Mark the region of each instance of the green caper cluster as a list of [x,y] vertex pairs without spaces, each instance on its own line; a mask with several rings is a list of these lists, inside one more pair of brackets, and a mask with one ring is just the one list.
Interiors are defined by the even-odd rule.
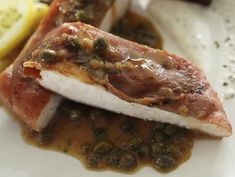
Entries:
[[[137,128],[130,122],[123,122],[120,126],[121,132],[127,134],[132,137],[128,140],[125,147],[115,147],[114,143],[113,143],[104,139],[108,136],[103,137],[103,140],[99,141],[92,146],[83,146],[87,148],[83,148],[87,155],[86,156],[87,163],[89,167],[95,167],[95,164],[97,168],[100,161],[105,161],[106,164],[112,168],[124,170],[130,170],[134,169],[138,165],[138,161],[151,162],[153,166],[158,170],[163,171],[168,171],[175,168],[178,162],[181,157],[182,150],[184,149],[187,134],[185,129],[179,128],[173,125],[161,123],[155,123],[151,128],[150,133],[152,137],[151,140],[145,140],[140,136],[136,136],[136,131],[132,131]],[[103,135],[104,132],[107,133],[105,129],[97,129],[95,133]]]
[[120,149],[115,147],[114,144],[107,140],[103,140],[98,142],[92,146],[86,144],[81,147],[81,151],[85,154],[87,166],[91,168],[98,168],[100,162],[103,161],[107,165],[114,169],[129,170],[134,169],[137,165],[137,160],[134,154],[128,151]]
[[[78,125],[84,121],[88,121],[90,125],[90,133],[93,139],[90,143],[84,142],[80,142],[81,144],[79,153],[84,157],[85,163],[89,168],[97,169],[100,168],[109,168],[124,171],[131,171],[141,164],[149,164],[159,171],[167,172],[175,168],[188,154],[191,147],[192,140],[189,133],[186,129],[165,123],[155,122],[145,122],[144,130],[142,130],[142,121],[138,120],[130,119],[124,116],[118,116],[102,110],[67,101],[61,106],[60,112],[65,113],[70,120],[71,125],[76,120]],[[54,137],[53,129],[50,128],[38,134],[37,139],[40,145],[46,146],[52,143],[53,137],[56,139],[56,133]],[[70,154],[73,150],[74,147],[77,152],[77,140],[75,147],[73,140],[69,140],[67,144],[61,151]],[[115,119],[115,125],[114,129],[110,129],[109,126],[113,127],[112,119]],[[115,130],[114,137],[111,130]],[[121,119],[119,123],[117,124],[117,119]]]
[[183,142],[177,142],[177,138],[180,133],[183,137],[184,135],[185,134],[181,134],[181,128],[179,128],[173,125],[168,124],[164,124],[159,122],[153,126],[152,131],[152,142],[151,148],[152,162],[154,167],[159,170],[168,170],[173,169],[176,165],[177,161],[180,157],[181,149],[181,145],[184,146]]
[[[99,82],[103,81],[104,78],[106,74],[106,72],[105,68],[100,66],[100,63],[103,63],[102,59],[100,58],[98,53],[103,52],[107,50],[109,45],[108,40],[103,37],[99,37],[93,41],[87,38],[81,39],[77,36],[76,36],[64,34],[62,36],[65,41],[65,46],[67,49],[77,53],[76,56],[77,56],[75,62],[76,62],[80,65],[87,67],[91,77],[96,81]],[[81,50],[85,45],[86,50]],[[111,62],[109,65],[106,66],[112,66]],[[88,68],[90,67],[91,69]]]
[[[64,33],[61,36],[56,38],[51,41],[46,42],[41,49],[37,49],[33,52],[33,56],[34,56],[42,62],[48,65],[53,64],[60,61],[67,60],[71,60],[76,64],[77,64],[81,67],[85,68],[88,72],[91,78],[98,83],[105,84],[106,78],[107,73],[111,73],[120,72],[124,70],[128,70],[129,71],[133,69],[134,65],[130,61],[126,61],[118,62],[113,63],[106,60],[107,55],[109,52],[109,41],[104,37],[98,37],[94,40],[87,38],[82,38],[78,35],[72,35]],[[56,45],[56,50],[52,48]]]

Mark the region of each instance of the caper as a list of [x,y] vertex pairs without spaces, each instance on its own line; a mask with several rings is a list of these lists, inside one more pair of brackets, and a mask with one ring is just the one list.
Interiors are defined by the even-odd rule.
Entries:
[[82,154],[86,154],[90,152],[92,149],[92,145],[88,144],[85,144],[81,145],[81,149],[80,147]]
[[107,159],[107,163],[108,165],[116,168],[120,168],[124,170],[129,170],[135,168],[137,165],[137,161],[135,156],[131,153],[127,151],[123,150],[116,150],[114,151],[108,155]]
[[177,131],[178,129],[179,128],[174,125],[167,125],[164,130],[166,134],[170,136],[175,134]]
[[100,37],[96,39],[93,44],[94,46],[95,51],[100,52],[101,52],[107,49],[108,47],[108,43],[107,39],[103,38],[104,37]]
[[106,163],[110,166],[114,167],[118,167],[120,158],[120,150],[115,150],[109,154],[107,158]]
[[99,160],[98,156],[94,153],[89,153],[91,154],[87,155],[86,159],[87,165],[88,167],[93,168],[97,167],[99,162]]
[[152,131],[156,132],[157,131],[161,130],[165,127],[164,123],[158,122],[156,122],[152,129]]
[[78,10],[75,14],[76,19],[82,22],[88,22],[89,20],[88,14],[87,14],[85,10]]
[[103,128],[97,128],[93,130],[93,137],[96,139],[94,140],[98,140],[97,141],[105,138],[106,134],[106,132],[107,130]]
[[154,157],[153,162],[155,168],[162,170],[168,170],[174,167],[176,163],[175,159],[170,155],[158,155]]
[[97,143],[96,144],[94,147],[94,152],[100,155],[105,155],[109,153],[114,149],[114,146],[110,141],[104,140],[102,141],[101,141]]
[[173,155],[175,158],[179,158],[180,154],[180,145],[172,144],[170,144],[166,146],[166,152]]
[[150,156],[149,155],[149,146],[147,144],[143,144],[143,146],[142,144],[138,150],[138,155],[143,158],[146,157]]
[[131,139],[130,139],[128,143],[128,149],[132,151],[136,151],[140,146],[143,142],[143,140],[139,137],[135,137]]
[[81,44],[79,38],[77,36],[73,36],[69,35],[67,36],[66,37],[66,45],[69,49],[76,50],[80,49],[81,48]]
[[39,55],[39,57],[42,61],[46,63],[51,63],[55,61],[53,60],[55,60],[57,55],[55,51],[53,50],[47,49],[45,49],[41,51]]
[[137,161],[135,156],[131,153],[127,151],[123,152],[123,153],[120,158],[119,165],[121,169],[129,170],[135,168],[137,165]]
[[81,118],[82,112],[80,110],[76,109],[74,110],[69,110],[69,116],[70,120],[75,121],[79,120]]
[[135,127],[134,127],[133,123],[127,122],[125,122],[121,124],[120,127],[121,131],[124,133],[128,133],[133,131]]
[[153,137],[155,142],[160,143],[164,142],[163,141],[166,137],[166,135],[165,134],[160,132],[156,132],[155,134],[154,132],[154,137]]
[[152,156],[154,157],[160,154],[164,153],[164,146],[161,144],[155,143],[153,144],[152,144],[151,148]]
[[42,145],[45,144],[49,143],[52,139],[53,137],[53,132],[50,130],[45,130],[39,134],[38,139],[38,143]]

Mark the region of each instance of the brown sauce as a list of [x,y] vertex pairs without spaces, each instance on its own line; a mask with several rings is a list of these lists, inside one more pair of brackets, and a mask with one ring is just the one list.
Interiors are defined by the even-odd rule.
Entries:
[[112,28],[111,33],[126,39],[145,45],[147,45],[153,48],[162,49],[163,45],[163,40],[161,35],[157,29],[155,27],[150,20],[143,16],[137,14],[137,13],[130,11],[128,11],[124,17],[120,19],[116,25]]
[[99,24],[102,20],[103,17],[107,11],[112,5],[115,2],[112,0],[70,0],[69,2],[67,1],[62,2],[59,9],[60,11],[60,16],[58,22],[57,20],[58,26],[59,26],[65,22],[75,22],[80,21],[88,24],[92,24],[94,26],[99,26]]
[[[24,127],[23,130],[23,136],[26,141],[31,144],[44,149],[53,150],[65,153],[74,157],[82,161],[85,167],[90,169],[101,170],[111,169],[123,172],[134,172],[141,167],[146,166],[150,166],[161,172],[168,172],[173,170],[182,163],[187,160],[190,156],[194,140],[193,133],[188,130],[167,124],[152,122],[121,115],[71,102],[65,101],[58,110],[59,110],[50,126],[47,129],[40,133],[35,132]],[[113,28],[112,32],[117,35],[156,48],[162,48],[162,38],[152,24],[143,17],[128,11],[126,17],[120,20],[117,26]]]
[[174,169],[190,157],[194,139],[192,133],[188,130],[171,125],[142,120],[117,114],[83,105],[67,101],[65,101],[58,110],[60,110],[55,117],[55,120],[47,129],[40,133],[35,132],[25,128],[23,130],[23,136],[27,142],[41,148],[62,152],[77,158],[82,161],[84,165],[90,169],[101,170],[111,169],[123,172],[133,172],[144,166],[151,166],[155,169],[161,172],[168,172]]

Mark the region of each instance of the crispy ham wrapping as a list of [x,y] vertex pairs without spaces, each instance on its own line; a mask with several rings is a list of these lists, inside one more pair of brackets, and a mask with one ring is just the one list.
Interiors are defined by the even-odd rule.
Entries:
[[[61,97],[43,88],[36,82],[32,79],[28,78],[23,75],[23,62],[27,61],[30,57],[33,50],[34,51],[43,40],[45,35],[50,31],[66,22],[72,22],[82,20],[103,30],[109,30],[114,23],[122,16],[123,16],[129,6],[130,0],[101,0],[95,1],[73,0],[54,0],[46,17],[42,21],[34,35],[32,36],[16,61],[0,75],[0,101],[6,106],[20,119],[30,128],[37,131],[40,131],[47,126],[57,109],[60,103]],[[83,10],[85,9],[89,9],[89,11]],[[88,14],[81,14],[85,12]]]
[[[150,120],[164,122],[186,127],[190,129],[195,129],[215,136],[222,137],[231,135],[232,129],[216,93],[211,87],[202,71],[187,60],[168,53],[167,52],[154,49],[131,42],[109,34],[91,26],[79,22],[64,25],[54,30],[46,36],[44,42],[32,53],[30,61],[24,62],[25,71],[30,70],[34,73],[39,73],[39,77],[36,79],[40,85],[69,99],[97,107],[146,120]],[[71,49],[68,45],[67,38],[78,39],[80,46],[76,49]],[[57,54],[53,61],[47,61],[43,55],[47,50],[51,50]],[[32,78],[35,74],[26,74],[26,75]]]

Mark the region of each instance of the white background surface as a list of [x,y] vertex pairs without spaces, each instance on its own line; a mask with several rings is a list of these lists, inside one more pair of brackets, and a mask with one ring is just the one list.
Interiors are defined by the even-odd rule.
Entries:
[[[189,58],[194,62],[204,69],[212,85],[219,93],[222,99],[227,90],[220,86],[226,72],[221,67],[222,63],[227,62],[235,56],[231,47],[221,44],[219,49],[214,46],[214,41],[222,42],[228,34],[232,37],[235,37],[235,31],[229,31],[223,19],[228,16],[235,25],[235,5],[234,0],[216,0],[209,9],[202,8],[196,5],[181,3],[183,2],[170,2],[170,0],[153,0],[150,6],[146,7],[146,15],[150,16],[153,21],[158,27],[162,33],[165,44],[164,48],[173,53]],[[64,154],[51,151],[46,151],[28,145],[21,139],[21,132],[17,122],[14,122],[4,110],[0,107],[0,177],[84,177],[91,177],[130,176],[124,174],[111,172],[95,172],[86,170],[78,160]],[[131,176],[140,177],[146,176],[185,177],[235,177],[235,135],[221,140],[204,140],[196,141],[193,149],[191,158],[174,171],[167,174],[161,174],[149,168],[144,168]],[[223,100],[223,105],[232,124],[235,128],[235,99]],[[183,18],[184,22],[189,24],[194,29],[184,28],[179,24],[175,24],[175,17]],[[202,53],[197,50],[192,50],[192,43],[198,46],[200,50],[204,50],[199,46],[203,43],[207,46]],[[193,26],[196,22],[200,23],[198,27]],[[148,1],[140,1],[145,6]],[[192,18],[195,23],[191,23]],[[197,36],[194,40],[192,36]],[[187,19],[182,17],[188,16]],[[186,12],[191,14],[186,15]],[[235,41],[235,38],[231,40]]]

